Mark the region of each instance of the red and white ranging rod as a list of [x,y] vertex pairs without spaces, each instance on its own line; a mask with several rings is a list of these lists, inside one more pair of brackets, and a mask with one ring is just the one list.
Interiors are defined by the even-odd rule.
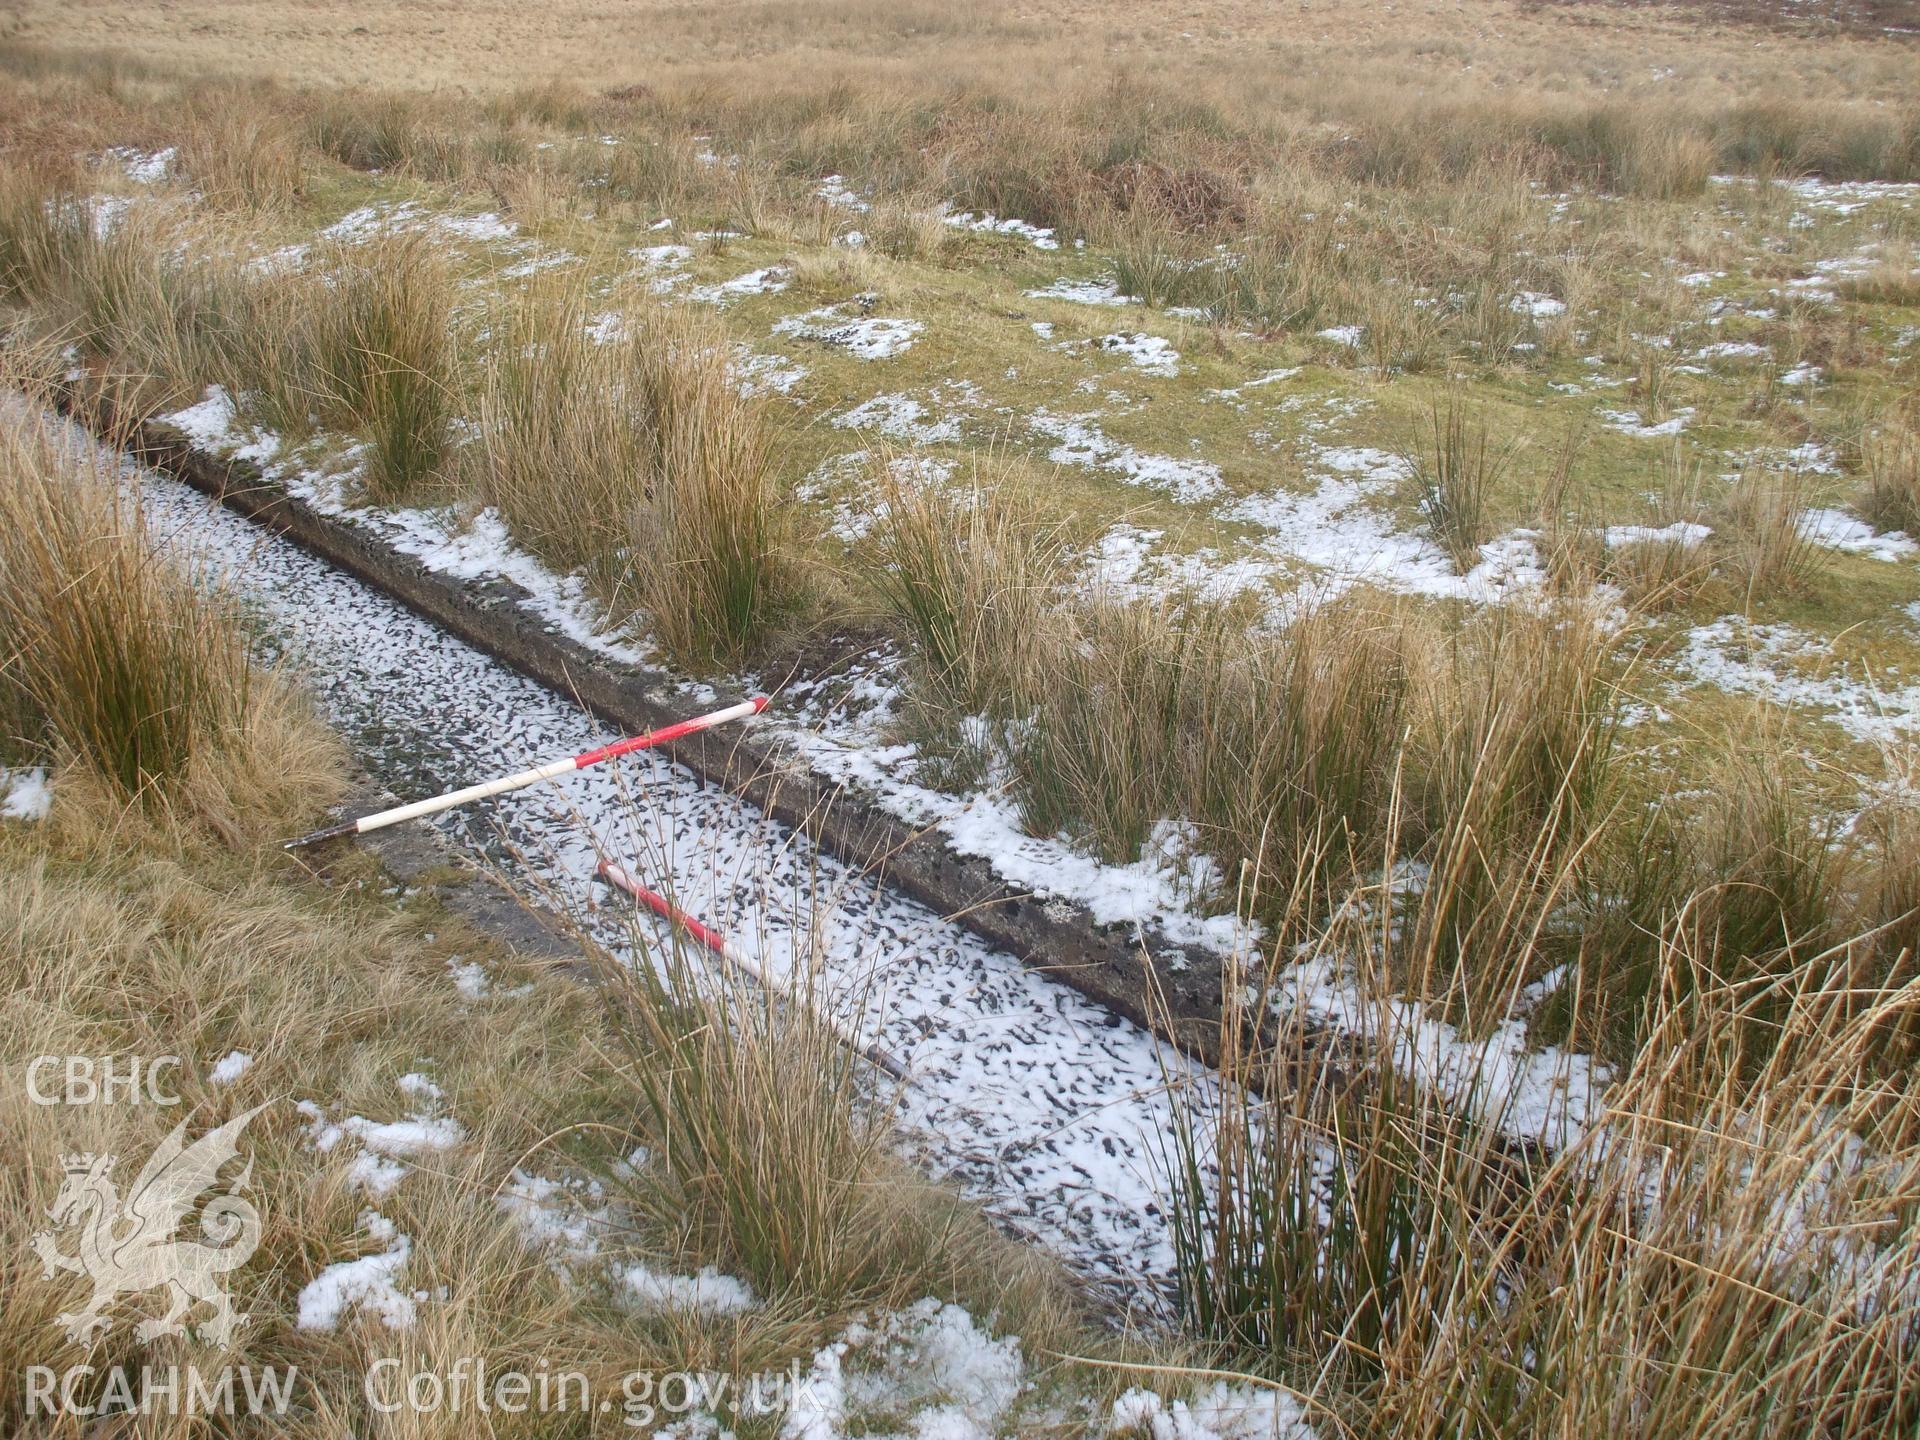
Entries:
[[[643,886],[621,866],[604,858],[597,867],[596,875],[668,921],[679,926],[702,945],[750,977],[762,987],[792,1002],[795,998],[790,986],[770,976],[759,964],[739,951],[717,932],[686,913],[663,896]],[[909,1077],[903,1064],[880,1046],[863,1042],[851,1028],[832,1016],[816,1010],[815,1014],[844,1045],[896,1080],[908,1083]]]
[[560,777],[627,754],[666,743],[703,730],[761,713],[769,703],[767,696],[756,696],[748,701],[516,773],[483,782],[428,799],[416,801],[318,830],[283,843],[283,848],[292,849],[339,836],[361,834]]

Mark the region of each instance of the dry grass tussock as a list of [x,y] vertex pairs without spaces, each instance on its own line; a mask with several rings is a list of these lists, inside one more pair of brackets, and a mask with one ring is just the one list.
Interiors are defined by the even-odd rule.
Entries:
[[[1341,1396],[1354,1431],[1363,1434],[1853,1436],[1901,1433],[1912,1426],[1920,1308],[1911,1284],[1920,1249],[1910,1196],[1916,1110],[1911,1071],[1876,1064],[1889,1029],[1913,1034],[1920,994],[1912,979],[1861,991],[1826,956],[1814,955],[1757,984],[1664,987],[1650,1000],[1646,1038],[1583,1138],[1553,1157],[1514,1149],[1444,1096],[1412,1048],[1341,1074],[1322,1070],[1302,1091],[1288,1034],[1271,1050],[1230,1050],[1229,1072],[1294,1097],[1284,1107],[1184,1092],[1172,1153],[1190,1176],[1176,1207],[1183,1289],[1195,1325],[1286,1374]],[[1359,915],[1317,937],[1314,951],[1360,959],[1363,992],[1386,1041],[1405,1034],[1387,982],[1364,958],[1389,942],[1384,921]],[[1756,1074],[1728,1068],[1725,1056],[1759,1023],[1774,1027],[1774,1048]],[[1684,923],[1662,938],[1661,973],[1682,978],[1704,962]],[[1198,1165],[1217,1162],[1227,1182],[1216,1192],[1199,1183]],[[1500,1086],[1492,1067],[1450,1081]]]
[[[1388,953],[1388,970],[1410,989],[1482,1013],[1560,964],[1580,969],[1585,998],[1543,1011],[1542,1023],[1623,1056],[1641,1041],[1647,997],[1660,985],[1657,939],[1683,910],[1703,927],[1692,953],[1711,955],[1716,983],[1772,973],[1870,920],[1847,870],[1858,863],[1879,876],[1864,887],[1892,894],[1909,866],[1896,852],[1851,839],[1847,864],[1830,866],[1806,796],[1783,764],[1701,759],[1721,806],[1688,799],[1631,759],[1621,722],[1635,672],[1603,618],[1583,600],[1446,618],[1359,595],[1304,609],[1279,631],[1248,630],[1232,606],[1125,600],[1074,586],[1072,547],[1035,515],[1029,476],[989,460],[965,487],[923,483],[912,466],[889,462],[875,474],[882,499],[868,543],[877,599],[914,642],[914,727],[958,782],[1005,786],[1034,834],[1069,833],[1109,860],[1126,863],[1167,842],[1169,817],[1193,824],[1184,846],[1218,865],[1196,881],[1203,900],[1232,901],[1252,887],[1261,920],[1290,924],[1271,887],[1309,876],[1325,913],[1375,867],[1426,876],[1423,901]],[[1779,756],[1786,741],[1765,728],[1743,741],[1757,756]],[[1779,574],[1792,579],[1800,537],[1762,540],[1788,552]]]
[[[1440,633],[1390,609],[1345,603],[1304,614],[1281,634],[1250,639],[1221,613],[1062,597],[1063,547],[1018,514],[1018,477],[987,476],[957,495],[903,483],[895,466],[875,535],[882,593],[927,658],[920,694],[931,711],[974,717],[951,743],[987,747],[975,770],[1012,787],[1039,831],[1078,830],[1117,859],[1132,858],[1160,816],[1186,814],[1268,931],[1264,957],[1227,979],[1219,1042],[1227,1090],[1184,1089],[1168,1148],[1183,1299],[1192,1331],[1305,1392],[1358,1434],[1871,1434],[1909,1423],[1920,1306],[1906,1279],[1919,1253],[1905,1174],[1915,1142],[1909,1060],[1920,1012],[1911,943],[1917,899],[1903,813],[1892,806],[1862,842],[1831,853],[1764,728],[1742,736],[1717,765],[1714,799],[1696,810],[1644,789],[1623,761],[1618,667],[1605,631],[1575,609],[1474,619]],[[1531,1022],[1613,1056],[1624,1079],[1590,1136],[1557,1158],[1513,1146],[1496,1127],[1521,1099],[1497,1047],[1444,1075],[1408,1026],[1412,993],[1470,1037],[1491,1035],[1542,977],[1561,977]],[[1321,961],[1357,977],[1361,1028],[1380,1042],[1317,1074],[1300,1062],[1325,1044],[1286,993],[1296,966]]]
[[760,406],[742,393],[729,376],[730,353],[724,331],[686,311],[639,299],[622,311],[592,317],[579,282],[565,278],[533,285],[503,306],[481,384],[479,441],[465,453],[475,497],[498,507],[521,541],[559,566],[584,570],[614,611],[645,610],[653,634],[683,663],[700,666],[740,660],[766,633],[792,591],[772,477],[771,429]]
[[1910,429],[1891,428],[1869,436],[1861,447],[1865,482],[1858,503],[1862,515],[1879,530],[1920,534],[1920,434]]
[[82,766],[123,801],[206,824],[233,839],[284,823],[335,770],[336,749],[281,678],[251,670],[246,635],[237,612],[150,550],[135,493],[125,493],[96,450],[41,416],[44,397],[21,391],[16,370],[0,369],[12,410],[0,436],[0,632],[9,745]]
[[917,1174],[899,1157],[886,1087],[894,1083],[873,1071],[817,1017],[824,998],[807,975],[780,1001],[729,970],[720,971],[684,936],[663,950],[636,927],[635,941],[658,962],[637,966],[602,963],[599,973],[627,1059],[618,1072],[640,1101],[635,1123],[657,1160],[651,1184],[635,1191],[636,1203],[655,1223],[673,1228],[702,1255],[715,1254],[766,1293],[796,1293],[828,1307],[905,1304],[929,1292],[963,1296],[982,1311],[1004,1314],[1037,1350],[1068,1348],[1081,1336],[1081,1311],[1051,1264],[998,1235],[949,1191]]

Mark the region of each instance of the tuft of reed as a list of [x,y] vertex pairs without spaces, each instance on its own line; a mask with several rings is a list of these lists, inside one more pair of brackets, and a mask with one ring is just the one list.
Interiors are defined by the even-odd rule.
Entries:
[[1520,444],[1515,438],[1494,446],[1489,441],[1484,416],[1470,416],[1462,398],[1457,393],[1433,404],[1425,436],[1403,444],[1399,452],[1413,499],[1434,538],[1463,574],[1479,562],[1481,546],[1492,537],[1492,510],[1498,488],[1510,470]]
[[245,645],[232,616],[201,603],[190,582],[156,558],[146,546],[137,506],[125,506],[106,477],[78,475],[79,465],[30,419],[0,431],[0,631],[5,637],[6,684],[24,703],[15,706],[41,718],[53,745],[85,762],[131,799],[184,783],[195,762],[240,730],[248,708],[250,684]]
[[426,102],[419,97],[398,92],[341,91],[328,91],[308,113],[308,136],[316,148],[352,169],[390,171],[404,169],[426,145]]
[[1636,405],[1641,424],[1651,426],[1665,423],[1672,415],[1675,359],[1671,348],[1652,344],[1643,344],[1636,347],[1633,359],[1633,376],[1629,386],[1629,393]]
[[496,507],[520,542],[562,570],[582,569],[611,606],[619,604],[626,556],[638,514],[647,502],[653,478],[654,442],[648,414],[635,402],[642,393],[639,344],[622,317],[605,323],[619,330],[599,339],[585,292],[575,279],[550,273],[539,275],[498,307],[489,327],[494,337],[479,386],[479,436],[463,457],[472,490],[483,503]]
[[1892,429],[1873,433],[1862,445],[1862,466],[1865,476],[1858,502],[1861,513],[1877,530],[1920,535],[1920,435],[1909,429]]
[[652,618],[654,632],[671,653],[691,664],[737,662],[753,650],[794,597],[795,578],[784,568],[785,520],[775,491],[771,463],[771,434],[761,403],[743,393],[730,374],[730,350],[723,331],[683,308],[648,310],[636,340],[639,398],[651,420],[654,451],[653,484],[633,537],[633,573],[637,596]]
[[456,350],[448,323],[453,284],[444,264],[420,237],[396,235],[361,245],[339,245],[316,257],[299,308],[281,307],[297,346],[287,375],[269,387],[305,395],[319,424],[359,433],[370,442],[365,480],[369,497],[382,504],[397,501],[439,474],[452,446],[452,426],[462,383]]
[[[1289,875],[1268,877],[1285,895],[1261,909],[1287,917],[1264,952],[1229,964],[1215,1077],[1176,1084],[1166,1154],[1181,1303],[1188,1325],[1244,1365],[1288,1381],[1353,1418],[1360,1434],[1870,1435],[1915,1424],[1916,1311],[1905,1280],[1920,1257],[1920,1231],[1903,1201],[1917,1129],[1910,1070],[1889,1061],[1888,1037],[1912,1037],[1920,995],[1909,965],[1864,969],[1849,958],[1871,931],[1840,942],[1807,917],[1742,935],[1701,919],[1741,877],[1681,883],[1662,912],[1651,912],[1650,988],[1613,1089],[1542,1147],[1518,1071],[1469,1036],[1498,1031],[1524,1014],[1517,968],[1505,994],[1482,993],[1475,1028],[1436,1033],[1404,994],[1391,955],[1417,927],[1407,908],[1452,910],[1456,871],[1434,865],[1415,897],[1395,896],[1396,844],[1328,890]],[[1344,1021],[1365,1042],[1342,1047],[1287,1003],[1298,967],[1341,975],[1353,993]],[[1565,893],[1534,892],[1525,929],[1544,934]],[[1760,885],[1776,903],[1796,862],[1768,863]],[[1763,822],[1771,845],[1804,825]]]
[[703,1251],[724,1256],[766,1294],[804,1293],[830,1304],[881,1297],[911,1258],[902,1248],[901,1197],[873,1184],[891,1168],[891,1131],[883,1112],[868,1101],[862,1063],[809,1008],[820,998],[803,977],[797,1005],[785,1005],[731,977],[712,975],[680,932],[663,945],[634,930],[640,964],[601,966],[619,1031],[641,1052],[631,1071],[649,1145],[674,1180],[666,1205],[696,1219]]
[[882,455],[870,474],[878,497],[872,539],[875,561],[873,580],[882,604],[912,638],[923,684],[936,705],[950,712],[1007,714],[1025,687],[1053,590],[1063,574],[1064,555],[1058,530],[1044,524],[1033,506],[1026,471],[1010,456],[975,456],[967,487],[950,491],[930,481],[929,473],[911,458]]
[[940,264],[952,260],[965,244],[964,234],[947,223],[941,200],[929,195],[893,195],[877,196],[858,224],[868,246],[891,260]]
[[284,209],[297,201],[304,191],[304,141],[294,122],[285,115],[285,98],[270,90],[218,87],[194,99],[187,111],[185,136],[180,147],[180,166],[205,199],[216,205],[255,211]]
[[1714,549],[1700,538],[1708,527],[1709,511],[1701,492],[1703,470],[1700,461],[1689,466],[1678,443],[1662,457],[1660,490],[1641,533],[1630,532],[1608,549],[1605,574],[1639,612],[1651,614],[1689,603],[1712,576]]
[[1715,547],[1721,569],[1747,602],[1780,595],[1808,594],[1831,561],[1831,552],[1809,535],[1802,518],[1814,493],[1812,482],[1804,473],[1788,468],[1748,469],[1730,484],[1713,509]]
[[0,298],[22,303],[46,294],[60,279],[80,269],[94,240],[90,216],[78,192],[79,177],[71,165],[54,167],[0,164]]
[[951,1190],[927,1180],[900,1156],[887,1080],[843,1044],[822,1017],[828,1009],[861,1021],[860,997],[828,994],[804,950],[796,957],[789,993],[778,999],[706,954],[677,928],[669,938],[636,925],[631,938],[638,963],[622,964],[592,949],[613,1026],[628,1053],[620,1074],[638,1108],[634,1121],[653,1158],[646,1172],[626,1187],[634,1212],[651,1228],[682,1236],[687,1248],[749,1279],[759,1293],[800,1315],[820,1315],[860,1306],[900,1306],[931,1292],[997,1313],[1036,1347],[1081,1335],[1079,1307],[1056,1272],[996,1232]]
[[648,611],[654,633],[678,661],[695,667],[738,661],[762,640],[793,597],[793,579],[783,564],[783,520],[773,486],[769,430],[762,409],[733,383],[725,335],[687,312],[644,302],[607,316],[591,316],[578,282],[564,278],[536,283],[502,308],[481,386],[481,435],[470,454],[475,488],[534,549],[565,568],[583,568],[610,609]]

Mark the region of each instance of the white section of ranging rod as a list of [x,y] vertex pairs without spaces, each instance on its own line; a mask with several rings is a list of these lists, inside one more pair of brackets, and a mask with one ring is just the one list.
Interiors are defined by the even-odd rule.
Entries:
[[[790,985],[774,977],[715,930],[686,913],[662,895],[642,885],[616,862],[601,859],[596,874],[672,924],[677,924],[700,943],[754,980],[758,985],[792,1003],[801,1004]],[[805,1006],[841,1043],[895,1079],[908,1084],[911,1080],[902,1062],[877,1045],[864,1042],[851,1027],[815,1006]]]
[[437,796],[411,802],[306,834],[283,843],[283,848],[292,849],[343,835],[362,834],[554,779],[622,755],[666,743],[703,730],[760,713],[769,704],[767,696],[757,696],[747,701],[574,755]]

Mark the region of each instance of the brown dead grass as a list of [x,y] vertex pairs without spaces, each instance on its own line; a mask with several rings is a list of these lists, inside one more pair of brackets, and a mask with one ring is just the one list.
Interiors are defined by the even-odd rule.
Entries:
[[[499,0],[464,0],[458,5],[396,7],[363,0],[326,0],[294,10],[263,0],[115,0],[82,6],[23,0],[13,9],[12,37],[61,49],[119,48],[167,71],[208,69],[329,84],[392,84],[496,91],[554,77],[589,86],[625,86],[643,95],[664,80],[696,75],[714,79],[767,65],[792,73],[937,71],[951,81],[994,75],[1071,75],[1102,64],[1199,77],[1227,88],[1272,90],[1282,74],[1335,85],[1361,77],[1427,93],[1537,87],[1576,97],[1653,86],[1731,94],[1848,92],[1863,99],[1898,98],[1913,76],[1912,50],[1876,36],[1824,35],[1818,43],[1741,24],[1696,7],[1538,6],[1506,0],[1412,0],[1388,8],[1363,0],[1319,0],[1295,8],[1219,0],[1148,9],[1107,0],[1036,0],[956,6],[871,0],[721,0],[713,5],[647,0],[613,9],[581,0],[526,7]],[[1653,67],[1675,69],[1664,83],[1652,80]]]

